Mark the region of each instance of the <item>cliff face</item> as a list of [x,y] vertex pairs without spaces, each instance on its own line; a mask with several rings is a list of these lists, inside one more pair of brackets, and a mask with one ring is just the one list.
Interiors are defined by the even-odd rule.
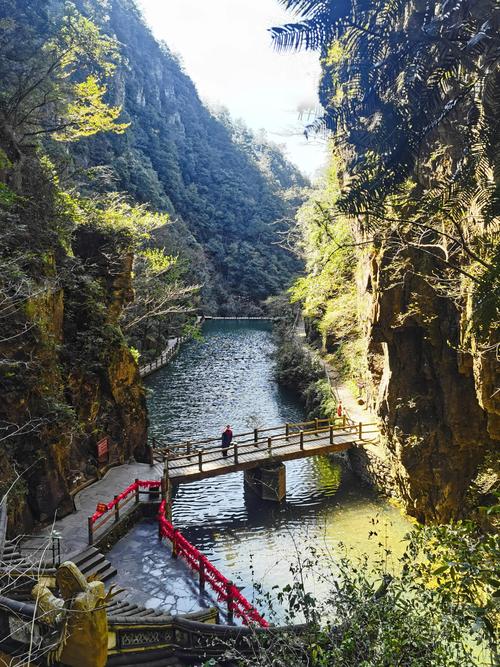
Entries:
[[[490,0],[465,0],[455,3],[417,1],[401,3],[380,2],[376,12],[371,4],[353,2],[327,8],[311,3],[297,27],[274,31],[277,44],[286,47],[296,29],[296,42],[321,49],[322,77],[319,94],[325,113],[322,123],[332,131],[332,166],[338,180],[321,194],[326,200],[320,212],[310,213],[305,235],[309,275],[299,292],[345,382],[354,381],[365,390],[364,399],[379,417],[384,439],[380,456],[368,445],[360,455],[370,476],[389,493],[396,488],[408,511],[422,521],[446,521],[472,508],[477,476],[498,447],[500,407],[498,349],[500,291],[499,212],[499,18],[498,7]],[[342,260],[342,248],[353,248],[352,261]],[[348,225],[350,238],[344,239],[340,231]],[[323,33],[309,27],[321,24]],[[463,49],[450,48],[461,41]]]
[[[489,398],[498,384],[499,370],[492,350],[484,354],[477,350],[476,354],[464,351],[463,315],[452,300],[443,298],[423,279],[409,272],[399,284],[387,278],[394,253],[382,246],[362,263],[363,269],[358,283],[364,315],[364,333],[368,341],[368,397],[372,407],[382,419],[384,448],[392,469],[391,474],[408,511],[422,521],[428,520],[445,521],[460,514],[464,508],[464,497],[486,452],[500,437],[500,431],[497,427],[500,405]],[[422,259],[410,252],[406,260],[417,267]]]
[[3,443],[0,458],[0,476],[3,493],[13,484],[10,494],[10,528],[16,531],[29,529],[35,522],[50,520],[57,508],[59,515],[72,511],[71,491],[97,474],[96,442],[106,435],[110,442],[110,463],[123,463],[133,456],[144,457],[147,422],[145,398],[137,367],[118,325],[123,306],[132,298],[131,278],[132,256],[114,252],[112,240],[103,232],[81,224],[68,239],[62,230],[54,227],[60,194],[36,156],[24,154],[22,160],[11,163],[6,181],[21,197],[8,216],[2,218],[2,249],[5,265],[12,268],[12,280],[7,270],[2,272],[2,341],[0,347],[0,421]]

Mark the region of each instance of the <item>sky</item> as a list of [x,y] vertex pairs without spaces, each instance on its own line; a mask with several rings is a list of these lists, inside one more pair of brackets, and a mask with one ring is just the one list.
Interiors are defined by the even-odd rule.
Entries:
[[264,128],[270,140],[286,146],[286,155],[307,175],[312,178],[325,163],[326,144],[324,138],[304,139],[303,127],[320,113],[317,92],[320,70],[317,52],[279,53],[273,49],[268,28],[295,20],[276,0],[138,0],[144,15],[156,38],[164,40],[172,51],[179,55],[186,72],[193,80],[203,101],[212,107],[225,106],[234,118],[241,118],[251,129],[258,131]]

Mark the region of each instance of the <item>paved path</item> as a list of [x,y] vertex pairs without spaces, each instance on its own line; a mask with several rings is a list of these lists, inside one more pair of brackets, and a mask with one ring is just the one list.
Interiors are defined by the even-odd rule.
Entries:
[[167,340],[167,344],[165,348],[159,356],[154,361],[139,368],[140,376],[143,378],[168,364],[171,359],[175,356],[180,346],[185,339],[182,337],[177,338],[171,338]]
[[[348,385],[339,379],[337,370],[323,358],[319,352],[311,348],[307,342],[305,328],[303,318],[298,323],[296,330],[296,337],[302,344],[307,353],[318,360],[324,370],[334,396],[338,402],[342,401],[343,412],[349,419],[356,423],[363,422],[367,422],[371,424],[375,424],[379,421],[375,414],[369,409],[366,402],[361,406]],[[380,441],[380,431],[374,426],[370,427],[371,434],[369,438],[364,439],[363,446],[365,450],[376,456],[383,461],[387,463],[387,455]]]
[[[94,513],[98,502],[109,502],[137,478],[142,480],[161,479],[161,466],[152,467],[148,464],[140,463],[132,463],[111,468],[101,480],[95,482],[78,493],[74,498],[75,512],[55,521],[53,525],[48,526],[37,533],[41,536],[45,535],[49,536],[53,531],[61,536],[61,552],[64,559],[69,555],[82,550],[88,546],[88,533],[87,518]],[[29,546],[32,541],[28,540],[24,543]],[[33,541],[32,545],[37,546]]]

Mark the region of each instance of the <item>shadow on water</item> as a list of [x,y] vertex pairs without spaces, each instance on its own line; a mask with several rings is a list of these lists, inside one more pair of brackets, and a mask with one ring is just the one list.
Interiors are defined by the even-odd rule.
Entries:
[[[252,599],[254,582],[260,582],[266,590],[287,584],[290,579],[290,565],[306,553],[310,545],[324,549],[335,559],[345,544],[353,556],[375,552],[380,539],[397,555],[403,551],[402,538],[410,526],[399,512],[360,483],[345,466],[324,456],[287,462],[287,498],[280,504],[261,501],[244,488],[242,472],[181,485],[176,491],[173,504],[173,520],[177,527],[230,578],[235,580],[248,598]],[[290,393],[281,389],[274,380],[272,357],[274,346],[269,324],[261,322],[217,322],[208,322],[204,328],[204,343],[189,341],[171,364],[148,379],[151,434],[166,442],[216,436],[228,422],[236,433],[258,425],[275,425],[304,419],[302,407]],[[193,576],[181,562],[170,560],[167,546],[158,544],[155,524],[146,522],[138,526],[110,552],[110,557],[124,574],[123,583],[137,582],[134,600],[184,613],[209,600],[199,600]],[[320,578],[310,583],[311,591],[321,599],[328,593]],[[325,559],[323,576],[331,565],[330,559]],[[374,540],[370,533],[378,533]]]

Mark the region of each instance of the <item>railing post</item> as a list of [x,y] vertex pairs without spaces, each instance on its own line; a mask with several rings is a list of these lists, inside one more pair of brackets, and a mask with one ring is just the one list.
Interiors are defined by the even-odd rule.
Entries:
[[93,526],[92,517],[88,517],[88,542],[89,546],[92,546],[93,542]]
[[315,420],[315,433],[316,437],[318,435],[319,425],[319,420],[317,417]]
[[205,586],[205,570],[204,565],[203,558],[200,554],[199,559],[199,588],[201,593],[204,590]]
[[301,430],[299,436],[300,450],[304,450],[304,432],[305,431]]
[[227,585],[227,611],[228,611],[227,615],[228,623],[233,623],[234,618],[233,605],[233,593],[232,595],[233,582],[228,580]]
[[254,430],[254,443],[258,443],[258,430],[256,427]]
[[329,433],[330,444],[333,444],[334,438],[334,427],[331,425],[330,424]]
[[138,504],[140,500],[139,483],[139,479],[136,478],[135,481],[136,488],[135,491],[135,503]]
[[359,422],[358,431],[358,435],[360,440],[362,440],[362,426],[363,426],[362,422]]
[[[118,522],[119,520],[119,502],[118,500],[114,506],[115,514],[115,522]],[[116,494],[114,497],[114,500],[117,500],[118,496]]]
[[166,485],[165,496],[166,504],[165,511],[167,520],[172,524],[172,485],[169,478],[166,478]]
[[238,446],[235,442],[234,447],[234,460],[235,464],[238,464]]
[[202,461],[203,453],[201,449],[198,453],[198,464],[199,470],[201,473],[202,469],[202,465],[203,459]]
[[269,436],[267,441],[268,453],[270,457],[272,453],[272,438],[270,437]]
[[346,414],[343,414],[342,417],[342,425],[344,429],[346,428],[346,424],[347,420]]
[[173,530],[172,541],[172,559],[176,559],[178,554],[177,539],[177,532],[179,532],[175,529]]
[[162,476],[161,481],[161,498],[162,500],[166,500],[167,498],[167,484],[165,476]]
[[289,438],[289,427],[290,427],[289,423],[286,423],[285,426],[285,438],[288,442]]
[[148,453],[149,463],[152,468],[154,465],[154,452],[155,444],[155,440],[153,437],[152,444],[149,444],[148,449]]

